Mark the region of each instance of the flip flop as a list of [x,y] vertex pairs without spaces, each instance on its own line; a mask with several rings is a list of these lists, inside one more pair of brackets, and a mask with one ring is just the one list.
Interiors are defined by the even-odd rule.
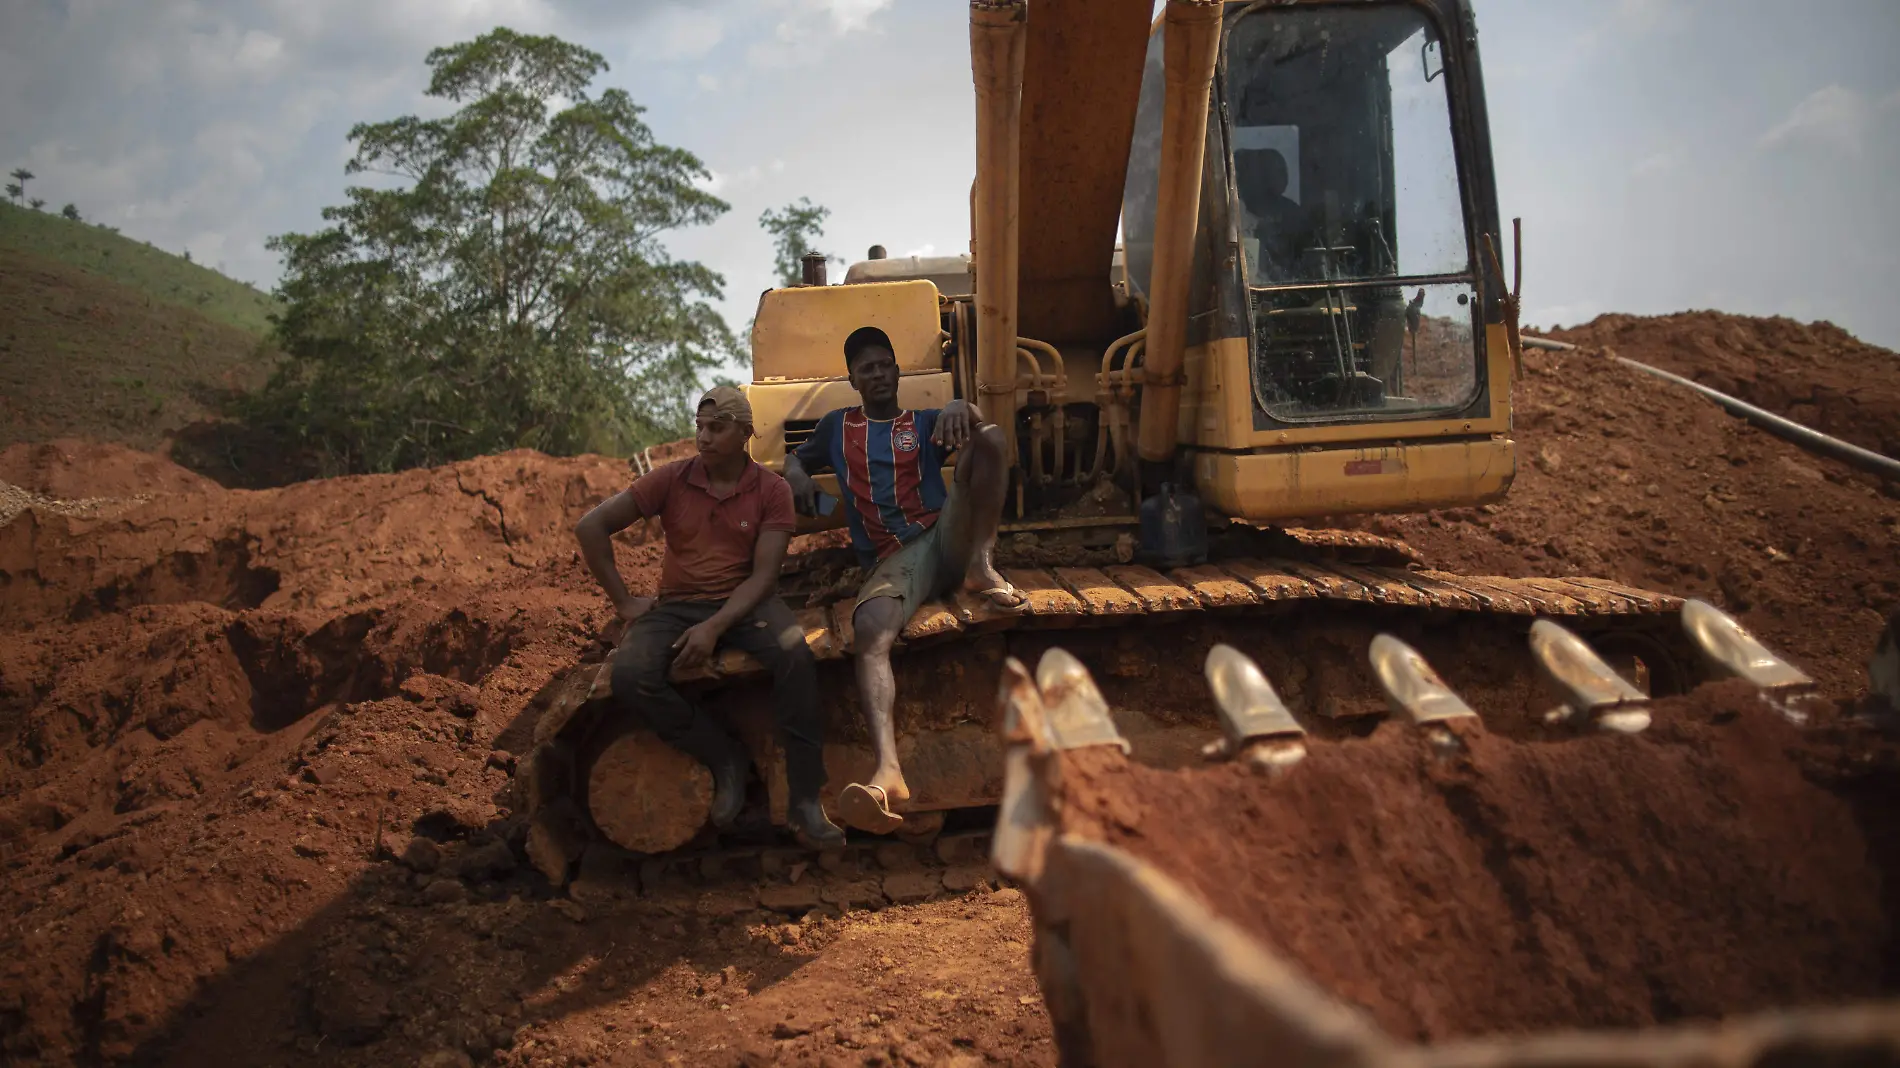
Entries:
[[[1010,614],[1025,612],[1029,606],[1028,598],[1018,589],[1008,582],[979,591],[974,591],[976,595],[983,598],[993,610]],[[1002,603],[1000,597],[1015,597],[1015,604]]]
[[880,786],[851,783],[842,790],[838,799],[838,815],[849,826],[870,834],[888,834],[903,824],[903,818],[889,810],[887,795]]

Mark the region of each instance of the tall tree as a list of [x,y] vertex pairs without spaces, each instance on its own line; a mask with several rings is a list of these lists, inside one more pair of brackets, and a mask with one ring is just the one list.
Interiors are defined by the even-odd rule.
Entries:
[[797,286],[802,280],[802,256],[815,250],[816,240],[823,235],[823,223],[830,213],[828,208],[813,204],[806,196],[777,210],[767,210],[760,215],[759,223],[774,239],[774,267],[779,286]]
[[273,428],[315,451],[329,471],[391,470],[521,446],[560,452],[622,450],[685,433],[700,373],[733,347],[730,331],[708,302],[721,296],[724,279],[698,263],[673,260],[660,240],[668,230],[713,222],[728,206],[699,187],[710,176],[694,154],[656,142],[637,105],[620,89],[590,92],[590,83],[608,67],[601,55],[564,41],[499,28],[476,39],[430,52],[428,94],[457,106],[443,119],[409,116],[352,128],[356,152],[346,171],[380,176],[377,186],[351,186],[346,204],[325,209],[326,230],[271,239],[286,261],[275,337],[287,356],[267,386],[243,406],[252,425]]
[[9,193],[17,201],[22,199],[28,182],[37,176],[22,166],[11,171],[9,176],[13,178],[18,186],[8,186]]

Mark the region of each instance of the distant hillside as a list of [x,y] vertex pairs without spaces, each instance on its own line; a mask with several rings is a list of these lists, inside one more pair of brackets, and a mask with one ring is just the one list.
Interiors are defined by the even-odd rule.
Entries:
[[75,437],[155,450],[186,424],[213,416],[220,397],[232,390],[254,388],[267,377],[271,357],[261,334],[237,328],[102,275],[0,245],[0,447],[19,442]]
[[0,251],[23,253],[83,270],[123,285],[165,303],[193,310],[212,320],[261,337],[269,331],[268,316],[277,306],[271,296],[214,270],[92,224],[69,220],[56,214],[0,203]]

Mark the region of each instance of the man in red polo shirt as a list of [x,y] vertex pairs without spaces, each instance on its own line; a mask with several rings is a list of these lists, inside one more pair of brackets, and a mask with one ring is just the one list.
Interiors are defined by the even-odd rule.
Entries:
[[[715,719],[699,713],[669,682],[669,672],[699,665],[723,645],[754,655],[771,673],[780,738],[786,754],[790,825],[805,844],[820,848],[844,844],[844,834],[824,814],[818,797],[825,780],[815,664],[797,619],[776,594],[778,576],[794,527],[793,496],[785,480],[749,459],[745,447],[753,432],[751,407],[741,390],[723,385],[708,392],[697,407],[697,456],[660,467],[590,511],[575,527],[583,558],[630,628],[615,654],[611,677],[613,695],[628,713],[641,716],[663,740],[706,764],[715,779],[711,820],[716,827],[731,826],[743,806],[748,762],[745,749]],[[610,537],[640,518],[660,517],[666,545],[657,599],[632,596],[617,571]]]

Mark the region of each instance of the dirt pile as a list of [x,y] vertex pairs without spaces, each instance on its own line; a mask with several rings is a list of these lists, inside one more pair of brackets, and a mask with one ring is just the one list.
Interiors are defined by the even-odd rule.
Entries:
[[[1900,604],[1900,489],[1767,436],[1698,396],[1607,360],[1604,348],[1525,353],[1526,376],[1514,389],[1517,473],[1507,498],[1498,504],[1417,515],[1353,518],[1341,524],[1401,538],[1415,546],[1434,567],[1473,574],[1604,576],[1637,586],[1706,599],[1722,607],[1844,697],[1864,690],[1867,663],[1887,614]],[[1900,356],[1856,343],[1831,327],[1699,313],[1651,320],[1616,316],[1562,335],[1572,340],[1611,339],[1616,351],[1695,378],[1707,367],[1749,368],[1760,392],[1779,382],[1795,397],[1812,382],[1857,382],[1862,406],[1839,401],[1837,431],[1877,426],[1878,397],[1900,397]],[[1790,355],[1766,348],[1786,340]],[[1788,414],[1815,418],[1792,404]]]
[[[573,550],[572,522],[632,476],[622,461],[512,453],[431,470],[240,492],[166,476],[164,460],[66,442],[6,453],[6,472],[37,488],[115,502],[104,511],[38,495],[0,528],[0,848],[7,964],[0,965],[0,1059],[21,1062],[411,1064],[433,1051],[527,1065],[551,1054],[583,1060],[630,1048],[651,1059],[749,1049],[755,1058],[811,1063],[841,1051],[928,1063],[989,1055],[1014,1061],[1047,1046],[1047,1029],[1022,957],[1028,932],[1020,902],[1005,896],[898,908],[879,921],[769,911],[718,896],[637,897],[638,872],[596,878],[593,898],[559,897],[520,859],[524,829],[506,810],[514,758],[497,746],[548,680],[587,651],[612,614]],[[636,527],[616,547],[622,572],[637,591],[657,580],[659,549]],[[920,982],[941,996],[912,1006]],[[653,450],[662,463],[686,446]],[[889,923],[896,940],[864,928]],[[906,967],[887,966],[904,943]]]
[[1514,737],[1463,729],[1464,752],[1448,755],[1410,726],[1387,722],[1369,738],[1315,743],[1305,761],[1275,780],[1234,765],[1169,773],[1131,764],[1111,749],[1066,756],[1064,829],[1125,847],[1190,885],[1219,914],[1247,929],[1342,1001],[1360,1008],[1395,1037],[1420,1040],[1549,1029],[1633,1027],[1811,1004],[1836,1004],[1890,992],[1900,976],[1893,877],[1900,868],[1900,755],[1853,732],[1803,734],[1743,683],[1729,682],[1656,704],[1654,726],[1641,736],[1595,734]]
[[1659,317],[1608,315],[1551,336],[1582,346],[1612,350],[1619,355],[1668,370],[1872,450],[1900,458],[1900,354],[1862,342],[1830,322],[1806,324],[1783,318],[1757,319],[1710,312],[1692,312]]
[[[583,509],[625,484],[625,466],[599,457],[562,461],[520,452],[439,469],[250,492],[224,490],[169,473],[166,462],[116,449],[61,444],[7,452],[7,473],[54,492],[100,495],[153,486],[112,515],[31,506],[0,529],[0,722],[0,849],[6,853],[14,940],[36,931],[31,967],[1,984],[0,1038],[8,1052],[60,1057],[143,1039],[193,983],[294,925],[339,885],[317,865],[298,887],[284,887],[272,863],[195,867],[189,843],[209,836],[215,852],[293,842],[242,802],[259,784],[295,780],[299,739],[353,702],[395,697],[407,680],[433,674],[469,692],[450,714],[429,708],[430,729],[471,745],[479,724],[505,725],[511,700],[588,642],[606,615],[565,534]],[[445,797],[489,805],[494,788],[453,790],[391,752],[401,787],[422,783],[437,807]],[[356,788],[376,792],[388,825],[414,820],[386,776]],[[636,581],[653,568],[652,549],[629,542],[624,567]],[[334,840],[291,855],[293,861],[351,851]],[[357,819],[338,812],[323,825],[363,838]],[[127,926],[122,914],[171,914],[175,922]],[[479,778],[488,749],[463,762]],[[232,871],[233,885],[220,887],[216,871]]]
[[159,494],[213,493],[219,485],[162,457],[117,445],[69,438],[43,442],[14,444],[0,450],[0,480],[54,499],[125,498]]

